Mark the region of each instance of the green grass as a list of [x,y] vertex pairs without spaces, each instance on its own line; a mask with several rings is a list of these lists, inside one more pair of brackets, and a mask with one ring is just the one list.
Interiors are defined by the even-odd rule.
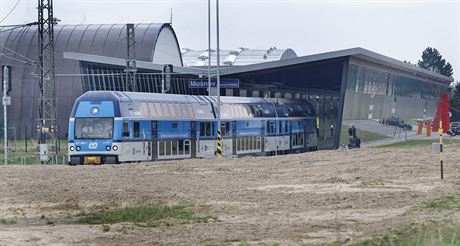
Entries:
[[185,223],[188,222],[201,222],[205,223],[213,217],[201,214],[207,207],[199,206],[184,206],[180,205],[178,206],[166,206],[144,207],[129,207],[113,210],[106,210],[94,212],[87,214],[83,214],[81,218],[77,221],[81,223],[94,224],[113,224],[123,222],[144,223],[138,225],[145,226],[158,226],[162,220],[171,219],[175,219]]
[[460,197],[456,196],[445,196],[426,203],[424,208],[436,210],[455,210],[460,211]]
[[[398,228],[391,229],[382,234],[360,242],[349,244],[346,245],[363,246],[393,246],[397,245],[408,246],[460,246],[460,225],[445,222],[441,223],[432,221],[425,224],[412,224]],[[423,210],[436,211],[440,212],[446,210],[454,212],[460,211],[460,195],[453,196],[445,196],[426,202],[416,210]],[[333,246],[344,245],[344,241],[337,241],[326,245]]]
[[382,236],[370,239],[354,244],[356,246],[391,246],[395,245],[412,246],[429,246],[460,245],[460,226],[431,224],[429,225],[412,225],[399,229],[395,229],[391,230]]
[[[411,140],[385,145],[379,146],[376,148],[405,148],[424,147],[428,147],[432,145],[432,143],[438,142],[436,141],[438,140],[430,139],[426,139],[422,140]],[[446,139],[445,141],[444,139],[444,144],[460,144],[460,140],[456,140]]]
[[[40,163],[39,161],[38,150],[39,152],[37,141],[27,140],[27,150],[26,147],[26,142],[23,140],[18,140],[16,141],[10,141],[9,144],[10,149],[15,151],[14,153],[10,153],[9,160],[8,164],[21,164],[21,157],[25,158],[25,164],[36,164]],[[67,152],[68,140],[59,140],[60,150],[57,163],[61,164],[65,164],[67,161],[66,154],[67,156]],[[4,164],[4,155],[3,140],[1,140],[0,147],[0,164]]]
[[2,218],[1,220],[0,218],[0,224],[7,225],[11,225],[16,224],[16,221],[11,219],[6,219]]
[[[357,135],[360,139],[362,143],[366,143],[381,140],[390,138],[388,136],[384,135],[359,129],[356,129],[356,133]],[[342,125],[341,130],[340,142],[341,146],[343,144],[348,145],[349,142],[348,127],[347,125]]]

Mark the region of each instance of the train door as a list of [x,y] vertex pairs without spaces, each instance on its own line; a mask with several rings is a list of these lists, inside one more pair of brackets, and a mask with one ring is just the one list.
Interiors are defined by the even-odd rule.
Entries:
[[233,155],[233,147],[232,128],[232,122],[226,121],[222,122],[221,123],[221,130],[222,136],[221,134],[222,140],[222,152],[223,156],[229,156]]
[[150,145],[151,147],[151,160],[156,161],[158,160],[158,122],[156,121],[152,121],[152,140]]
[[265,121],[262,120],[261,123],[261,144],[262,142],[261,147],[261,152],[264,153],[265,151],[265,124],[266,126]]
[[236,121],[232,121],[232,127],[231,125],[232,131],[232,155],[236,155],[237,153],[236,154],[237,146],[237,132]]
[[[289,127],[288,125],[288,133],[287,133],[289,136],[290,141],[289,142],[289,149],[292,150],[293,148],[293,128],[292,130],[294,124],[298,124],[298,122],[296,121],[287,121],[286,124],[289,122],[291,123]],[[298,127],[298,125],[297,125],[294,127]]]
[[197,131],[197,157],[202,157],[200,158],[209,157],[213,157],[216,150],[216,135],[215,122],[207,121],[201,121],[203,122],[198,122],[199,125]]
[[145,161],[151,159],[151,151],[149,151],[151,142],[150,143],[151,135],[151,128],[150,121],[132,121],[133,128],[133,132],[132,147],[132,161]]
[[191,158],[196,158],[197,156],[197,130],[196,128],[197,122],[193,121],[191,123]]
[[119,157],[119,161],[122,162],[131,161],[132,159],[132,145],[131,147],[132,142],[131,137],[132,139],[132,123],[128,121],[123,121],[122,131],[123,130],[122,136],[121,153],[123,153]]

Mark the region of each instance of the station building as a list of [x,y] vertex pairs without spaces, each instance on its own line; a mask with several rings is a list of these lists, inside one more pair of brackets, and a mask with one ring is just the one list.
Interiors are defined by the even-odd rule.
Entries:
[[[445,92],[453,79],[383,55],[361,48],[355,48],[305,56],[298,56],[293,50],[272,48],[265,50],[254,50],[243,48],[231,50],[223,50],[220,62],[222,80],[238,80],[238,87],[221,88],[221,95],[234,96],[283,98],[294,98],[309,101],[315,106],[320,122],[320,147],[325,148],[339,147],[342,120],[357,120],[380,119],[391,117],[410,118],[422,118],[434,115],[440,93]],[[61,138],[66,138],[67,123],[74,100],[83,93],[91,90],[123,90],[126,80],[124,69],[126,65],[126,25],[62,25],[55,28],[58,120]],[[168,24],[137,24],[135,29],[137,70],[136,79],[137,91],[158,93],[162,93],[163,68],[165,64],[173,64],[173,72],[168,80],[167,93],[199,95],[208,94],[207,89],[191,86],[191,80],[207,80],[208,73],[207,60],[207,51],[181,50],[173,28]],[[38,87],[35,76],[36,68],[25,57],[31,60],[37,60],[37,28],[28,27],[7,32],[0,28],[0,64],[11,65],[13,72],[12,106],[10,106],[10,124],[16,127],[17,138],[27,138],[36,137],[35,129],[37,114]],[[211,61],[211,76],[215,75],[216,58]]]

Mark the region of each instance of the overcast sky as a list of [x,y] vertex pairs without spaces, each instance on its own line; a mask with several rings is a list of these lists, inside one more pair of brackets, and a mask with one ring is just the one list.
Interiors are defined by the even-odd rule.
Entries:
[[[438,49],[447,61],[453,64],[455,80],[460,80],[460,0],[402,0],[398,1],[386,0],[275,0],[220,0],[221,49],[232,49],[240,46],[244,47],[265,49],[274,46],[281,48],[293,48],[299,56],[355,47],[361,47],[401,60],[417,62],[425,48],[430,46]],[[54,16],[62,20],[60,24],[138,23],[169,22],[171,9],[173,13],[173,25],[181,47],[200,49],[207,49],[207,0],[54,0]],[[0,25],[32,22],[36,20],[36,0],[21,0],[17,6]],[[12,9],[17,0],[0,0],[0,20]],[[213,18],[215,11],[215,0],[212,0]],[[215,35],[215,25],[211,29]]]

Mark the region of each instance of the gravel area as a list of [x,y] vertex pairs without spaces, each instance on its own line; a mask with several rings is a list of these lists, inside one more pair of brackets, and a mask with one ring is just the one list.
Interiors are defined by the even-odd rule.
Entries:
[[[53,166],[41,165],[0,167],[0,219],[15,220],[15,225],[0,224],[0,245],[153,245],[158,244],[191,245],[265,244],[296,245],[341,242],[356,242],[374,235],[382,234],[389,229],[415,223],[449,220],[460,221],[458,212],[447,217],[420,209],[425,202],[444,196],[458,194],[460,186],[460,145],[445,146],[445,179],[440,181],[439,162],[431,153],[431,148],[381,149],[366,148],[350,150],[324,151],[293,155],[270,157],[254,157],[221,160],[201,159],[135,164],[95,166]],[[142,227],[129,222],[110,225],[110,231],[103,232],[102,225],[81,224],[77,222],[80,213],[101,209],[112,209],[128,206],[144,206],[166,204],[206,205],[206,214],[216,217],[207,223],[169,223],[156,227]]]

